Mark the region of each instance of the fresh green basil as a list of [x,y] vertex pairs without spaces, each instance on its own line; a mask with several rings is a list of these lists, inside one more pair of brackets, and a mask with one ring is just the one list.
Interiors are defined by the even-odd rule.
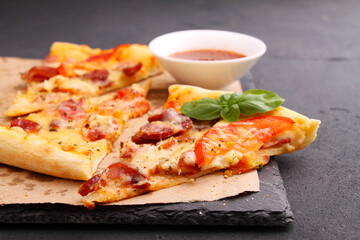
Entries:
[[229,122],[233,122],[238,120],[239,118],[240,112],[239,105],[236,103],[240,100],[241,94],[237,93],[233,93],[231,94],[224,94],[219,97],[219,100],[221,108],[220,114],[223,119]]
[[219,102],[217,99],[207,98],[203,98],[201,99],[184,103],[181,108],[181,112],[186,115],[192,118],[199,120],[211,120],[220,117],[220,115],[221,107]]
[[219,100],[221,105],[224,106],[229,106],[234,104],[238,104],[237,103],[240,99],[242,94],[238,93],[233,93],[229,94],[225,94],[221,95],[218,99]]
[[257,89],[253,89],[243,92],[238,102],[239,107],[242,114],[247,115],[251,115],[257,113],[261,113],[270,111],[280,106],[284,101],[284,99],[278,96],[276,93],[269,91]]
[[241,114],[245,115],[249,115],[266,112],[273,110],[280,106],[285,101],[275,93],[270,91],[255,89],[244,91],[242,94],[236,93],[222,94],[218,99],[206,98],[184,103],[181,108],[182,113],[192,118],[199,120],[212,120],[220,117],[229,122],[233,122],[238,120]]
[[239,106],[236,104],[232,104],[234,105],[227,106],[222,108],[221,111],[221,117],[228,122],[234,122],[238,120],[240,115],[240,113]]

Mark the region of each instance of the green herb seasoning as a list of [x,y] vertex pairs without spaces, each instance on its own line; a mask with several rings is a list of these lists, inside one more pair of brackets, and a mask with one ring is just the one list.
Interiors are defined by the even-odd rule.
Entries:
[[269,91],[257,89],[251,89],[242,93],[230,93],[221,95],[218,99],[204,98],[189,102],[183,104],[181,108],[182,113],[192,118],[199,120],[212,120],[220,117],[229,122],[234,122],[239,120],[240,114],[245,115],[249,115],[271,111],[282,105],[285,100],[277,95],[276,93]]

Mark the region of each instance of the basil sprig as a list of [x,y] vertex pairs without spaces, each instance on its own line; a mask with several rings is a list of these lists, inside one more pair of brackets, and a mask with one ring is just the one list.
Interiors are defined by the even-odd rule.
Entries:
[[269,91],[257,89],[251,89],[242,93],[235,93],[223,94],[217,99],[207,98],[203,98],[189,102],[183,104],[181,108],[182,113],[192,118],[199,120],[212,120],[220,117],[229,122],[234,122],[239,120],[240,114],[249,115],[266,112],[273,110],[280,106],[285,100],[277,95],[276,93]]

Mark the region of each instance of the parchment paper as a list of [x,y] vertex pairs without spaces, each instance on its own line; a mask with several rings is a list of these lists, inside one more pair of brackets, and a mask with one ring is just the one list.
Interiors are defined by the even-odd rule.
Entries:
[[[82,182],[78,181],[63,179],[44,175],[1,164],[0,165],[0,205],[8,204],[29,203],[61,203],[73,205],[82,205],[81,198],[77,191]],[[229,178],[225,179],[222,172],[207,175],[197,179],[194,181],[129,199],[114,203],[116,205],[148,204],[153,203],[168,203],[218,200],[227,197],[234,196],[246,191],[251,192],[259,191],[259,180],[257,171],[252,171],[247,173],[233,176]],[[7,58],[0,57],[0,124],[8,123],[11,119],[3,115],[4,110],[9,106],[17,91],[25,89],[25,83],[20,78],[20,73],[25,71],[34,66],[40,64],[40,60],[34,59]],[[167,96],[167,87],[172,84],[177,83],[171,76],[165,73],[154,78],[152,89],[148,97],[151,103],[153,109],[162,106],[166,100]],[[118,160],[118,152],[119,142],[127,139],[137,131],[139,127],[146,123],[147,115],[144,115],[142,118],[134,119],[129,122],[129,126],[124,131],[119,140],[115,142],[113,150],[100,164],[97,171],[100,172],[108,166],[109,164]],[[238,81],[224,89],[241,92],[241,87]]]

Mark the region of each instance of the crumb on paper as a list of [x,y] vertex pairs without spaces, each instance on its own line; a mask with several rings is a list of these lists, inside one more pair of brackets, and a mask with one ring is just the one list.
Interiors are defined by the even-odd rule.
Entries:
[[188,180],[187,181],[187,182],[192,183],[196,182],[195,181],[195,180],[196,179],[192,178]]
[[232,171],[227,170],[225,171],[224,172],[224,178],[226,179],[233,176],[231,172]]

